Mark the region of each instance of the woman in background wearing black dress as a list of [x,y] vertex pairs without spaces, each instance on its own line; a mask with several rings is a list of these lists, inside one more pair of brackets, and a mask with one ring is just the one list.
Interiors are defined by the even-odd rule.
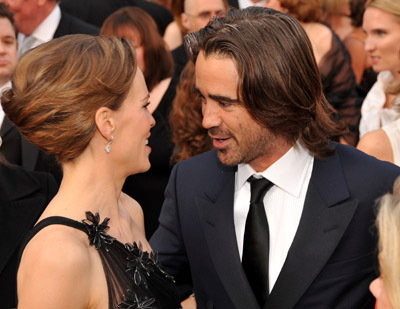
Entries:
[[149,140],[149,145],[152,149],[150,156],[151,167],[148,172],[128,177],[123,188],[124,192],[133,197],[144,207],[144,212],[146,235],[148,239],[158,226],[158,219],[164,198],[164,191],[168,181],[171,170],[170,160],[174,146],[171,140],[171,132],[168,120],[170,109],[176,93],[175,89],[179,79],[178,71],[174,74],[173,58],[165,43],[157,30],[154,20],[144,11],[139,8],[131,7],[125,7],[115,12],[107,18],[101,29],[101,35],[124,37],[131,40],[135,44],[138,66],[143,72],[150,95],[150,102],[149,109],[156,121],[156,125],[152,130],[152,134]]

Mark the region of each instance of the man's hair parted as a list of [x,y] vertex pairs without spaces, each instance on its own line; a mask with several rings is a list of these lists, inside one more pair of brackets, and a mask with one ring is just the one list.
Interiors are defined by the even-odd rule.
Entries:
[[334,111],[324,96],[319,71],[313,53],[311,44],[305,31],[296,19],[288,15],[271,9],[256,7],[250,7],[243,10],[229,10],[226,16],[222,18],[215,18],[204,28],[197,32],[186,35],[185,46],[190,58],[195,62],[201,50],[205,56],[214,55],[230,58],[235,62],[239,76],[238,97],[255,121],[267,128],[276,135],[280,135],[293,144],[298,138],[308,150],[317,157],[325,157],[333,152],[329,142],[331,137],[340,136],[344,131],[344,125],[333,120],[332,116]]

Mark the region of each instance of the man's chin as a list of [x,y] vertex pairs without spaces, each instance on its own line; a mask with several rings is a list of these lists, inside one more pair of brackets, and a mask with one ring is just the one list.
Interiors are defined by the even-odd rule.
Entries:
[[227,166],[235,166],[241,163],[241,161],[239,158],[239,157],[233,155],[228,151],[224,149],[224,150],[217,149],[218,157],[221,163]]

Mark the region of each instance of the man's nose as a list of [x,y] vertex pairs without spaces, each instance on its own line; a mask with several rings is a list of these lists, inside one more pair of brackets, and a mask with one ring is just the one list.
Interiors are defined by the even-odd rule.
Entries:
[[216,102],[206,102],[202,103],[202,110],[203,118],[202,125],[205,129],[209,129],[213,127],[217,127],[221,125],[222,120],[220,116],[219,110]]

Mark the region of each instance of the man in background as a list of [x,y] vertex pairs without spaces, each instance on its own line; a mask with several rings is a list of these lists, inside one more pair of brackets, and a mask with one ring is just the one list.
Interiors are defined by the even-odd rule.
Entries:
[[99,29],[96,27],[68,14],[64,10],[60,9],[58,0],[0,0],[8,5],[9,9],[13,12],[16,25],[19,32],[18,39],[18,54],[21,55],[28,50],[53,39],[64,35],[81,33],[86,34],[98,35]]

